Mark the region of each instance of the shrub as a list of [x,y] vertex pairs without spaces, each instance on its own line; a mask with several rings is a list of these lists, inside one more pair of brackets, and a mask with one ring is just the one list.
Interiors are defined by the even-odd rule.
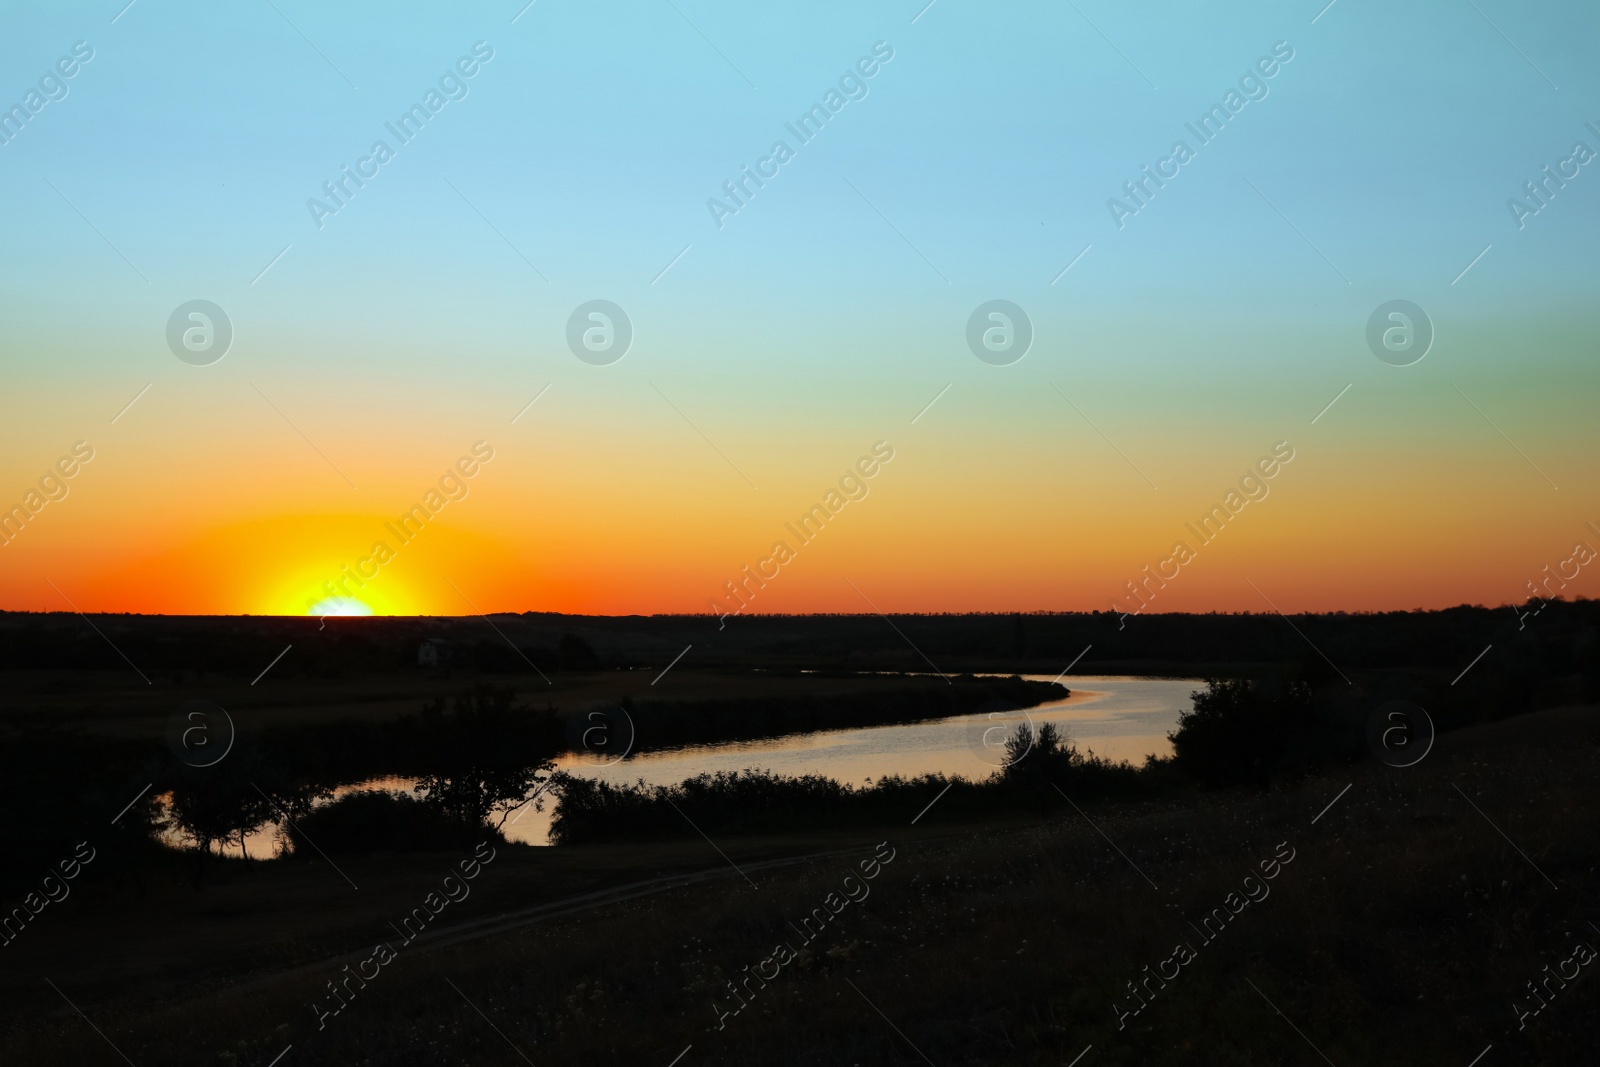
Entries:
[[1111,799],[1131,800],[1144,798],[1152,792],[1150,778],[1125,761],[1118,762],[1093,754],[1081,754],[1070,739],[1063,736],[1054,723],[1046,722],[1034,730],[1029,723],[1021,723],[1006,744],[1006,759],[999,786],[1029,798],[1038,806],[1049,807],[1060,802],[1062,794],[1073,801]]
[[950,785],[952,796],[942,801],[941,812],[977,797],[982,788],[965,780],[932,775],[911,779],[889,776],[868,787],[849,786],[819,775],[784,777],[763,769],[703,774],[672,786],[654,786],[641,782],[619,785],[563,774],[556,775],[558,800],[551,827],[551,844],[564,845],[607,840],[694,837],[700,834],[743,834],[809,831],[822,827],[864,826],[907,820]]
[[466,850],[492,832],[479,826],[465,825],[426,802],[381,791],[353,792],[310,812],[286,828],[297,855],[314,857],[318,849],[330,855],[360,855],[383,852],[398,853]]

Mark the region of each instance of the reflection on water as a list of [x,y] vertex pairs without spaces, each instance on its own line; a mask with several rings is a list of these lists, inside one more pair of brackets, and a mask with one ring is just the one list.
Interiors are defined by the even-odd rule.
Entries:
[[[932,773],[981,779],[998,770],[1004,738],[1022,721],[1053,722],[1081,750],[1112,759],[1141,763],[1146,755],[1171,755],[1167,733],[1176,727],[1179,715],[1190,708],[1189,694],[1204,685],[1201,681],[1107,676],[1077,676],[1062,680],[1072,689],[1071,697],[1020,711],[984,713],[920,723],[823,732],[760,741],[701,746],[641,754],[616,764],[581,754],[566,754],[555,761],[562,771],[615,783],[675,784],[699,774],[755,768],[789,776],[815,774],[860,786],[887,775],[909,777]],[[533,844],[547,844],[551,812],[548,803],[541,813],[525,807],[506,828],[508,838]],[[1024,676],[1034,681],[1053,681],[1052,676]]]
[[[618,784],[642,781],[654,785],[671,785],[703,773],[761,768],[785,776],[814,774],[861,786],[888,775],[908,777],[934,773],[980,780],[999,768],[1005,738],[1019,722],[1052,723],[1083,752],[1139,764],[1148,755],[1168,756],[1172,751],[1167,736],[1190,705],[1190,693],[1204,685],[1198,680],[1076,675],[1065,680],[1072,696],[1024,710],[986,712],[929,722],[821,732],[760,741],[705,745],[641,754],[619,762],[582,754],[564,754],[555,760],[558,770]],[[517,810],[502,828],[509,839],[535,845],[547,845],[554,800],[546,797]],[[269,859],[285,844],[281,831],[269,825],[246,837],[250,856]],[[336,789],[335,797],[365,789],[409,793],[414,781],[402,778],[384,778]],[[1040,675],[1028,680],[1053,681],[1053,677]]]

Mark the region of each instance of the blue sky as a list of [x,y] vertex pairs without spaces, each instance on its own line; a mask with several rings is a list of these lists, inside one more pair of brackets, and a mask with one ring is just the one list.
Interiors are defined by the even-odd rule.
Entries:
[[[681,423],[659,400],[665,391],[751,464],[803,477],[913,414],[947,383],[951,453],[1002,466],[1018,449],[1048,447],[1066,413],[1047,390],[1056,381],[1099,413],[1110,436],[1154,464],[1223,474],[1352,382],[1362,431],[1341,443],[1358,466],[1389,436],[1417,426],[1467,434],[1468,451],[1502,444],[1465,428],[1452,386],[1504,399],[1501,428],[1555,457],[1594,446],[1580,414],[1597,381],[1591,354],[1600,168],[1588,167],[1519,231],[1504,202],[1600,124],[1600,75],[1592,62],[1600,11],[1577,1],[1528,8],[1504,2],[1137,4],[820,3],[780,8],[659,0],[628,4],[322,5],[276,0],[198,9],[144,1],[10,7],[0,14],[0,101],[18,100],[78,40],[96,55],[0,154],[6,253],[0,264],[10,450],[32,451],[153,381],[205,426],[195,433],[227,436],[259,402],[251,388],[290,397],[319,440],[354,447],[406,426],[373,478],[403,484],[493,408],[515,407],[551,383],[550,419],[572,448],[623,450]],[[705,204],[881,40],[895,56],[748,206],[718,229]],[[305,205],[481,40],[495,55],[349,205],[318,229]],[[201,296],[229,309],[237,347],[202,383],[166,352],[161,328],[174,305]],[[1407,376],[1375,361],[1361,340],[1368,313],[1396,296],[1420,302],[1439,328],[1435,350]],[[619,302],[635,322],[635,348],[602,379],[564,349],[566,315],[593,297]],[[961,341],[968,312],[996,296],[1022,304],[1035,322],[1035,350],[1003,374],[974,360]],[[1200,148],[1186,129],[1280,41],[1295,54],[1216,140]],[[1124,229],[1114,226],[1105,202],[1183,138],[1198,154]],[[1176,444],[1200,435],[1214,442],[1195,457]]]

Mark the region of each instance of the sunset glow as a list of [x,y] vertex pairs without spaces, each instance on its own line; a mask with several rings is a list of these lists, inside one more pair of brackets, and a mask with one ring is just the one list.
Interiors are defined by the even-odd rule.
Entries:
[[[120,19],[69,87],[5,147],[15,254],[0,265],[10,316],[0,506],[24,509],[0,548],[0,605],[10,609],[303,615],[331,596],[357,599],[378,614],[531,610],[614,613],[714,612],[728,585],[785,541],[795,556],[746,603],[745,612],[1039,610],[1108,610],[1280,441],[1297,457],[1160,591],[1150,610],[1336,610],[1509,604],[1580,540],[1600,548],[1595,420],[1594,181],[1575,176],[1539,211],[1508,212],[1506,200],[1592,135],[1531,69],[1459,83],[1395,34],[1369,40],[1345,18],[1288,26],[1273,5],[1248,4],[1222,25],[1190,12],[1143,57],[1158,93],[1103,41],[1034,34],[1014,34],[969,11],[890,28],[869,11],[841,8],[814,25],[777,13],[750,16],[794,47],[753,91],[716,57],[688,66],[655,40],[687,29],[669,6],[617,31],[629,78],[601,76],[545,34],[580,31],[581,15],[540,9],[494,32],[444,10],[377,27],[330,10],[321,31],[380,55],[356,94],[323,64],[328,85],[278,81],[276,104],[239,125],[239,100],[280,61],[270,53],[186,56],[207,92],[176,95],[161,134],[128,119],[150,72],[117,56],[171,49],[182,16],[159,9]],[[896,457],[807,544],[784,531],[881,440]],[[1427,26],[1428,40],[1497,70],[1523,62],[1471,12]],[[20,13],[14,46],[49,55],[85,34],[43,11]],[[1550,33],[1551,62],[1569,67],[1562,99],[1585,99],[1576,36]],[[431,86],[445,101],[421,134],[387,127]],[[589,113],[554,105],[542,80],[589,85]],[[796,118],[831,91],[846,101],[818,135]],[[228,152],[178,148],[177,130],[215,130]],[[1423,354],[1378,358],[1374,337],[1400,343],[1421,329]],[[1458,152],[1489,122],[1505,134],[1494,152]],[[1001,326],[978,311],[999,298],[1028,321]],[[1584,568],[1562,593],[1600,595],[1598,569]],[[1427,321],[1398,325],[1381,311],[1399,299]],[[983,352],[1025,326],[1021,355]],[[947,77],[956,60],[980,65],[958,84]]]
[[938,1064],[1600,1064],[1594,983],[1568,990],[1600,952],[1600,859],[1592,829],[1600,781],[1600,1],[1189,0],[355,3],[50,0],[0,11],[0,803],[0,1064],[201,1067]]

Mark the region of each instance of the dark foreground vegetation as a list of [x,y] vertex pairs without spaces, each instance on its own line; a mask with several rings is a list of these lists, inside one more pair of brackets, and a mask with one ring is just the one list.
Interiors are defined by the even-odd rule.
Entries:
[[[1234,790],[1129,806],[1096,803],[978,823],[947,821],[941,803],[912,827],[919,804],[878,834],[833,834],[832,855],[788,868],[760,868],[741,839],[691,845],[725,876],[457,943],[407,947],[321,1028],[312,1005],[333,1003],[327,983],[362,954],[234,986],[218,980],[169,1000],[156,985],[86,984],[58,961],[46,970],[103,1031],[105,1039],[39,981],[15,997],[0,1056],[17,1063],[119,1063],[105,1037],[137,1064],[266,1066],[292,1045],[283,1063],[395,1065],[668,1064],[688,1047],[694,1063],[775,1066],[839,1064],[1038,1065],[1103,1064],[1466,1064],[1491,1044],[1494,1063],[1586,1064],[1600,1056],[1581,944],[1600,945],[1591,923],[1600,897],[1600,846],[1589,829],[1600,797],[1594,708],[1543,712],[1448,734],[1419,765],[1397,769],[1369,759],[1342,773],[1267,791]],[[480,893],[521,874],[509,855],[490,863],[476,881]],[[331,877],[317,888],[329,905],[360,898]],[[363,893],[383,893],[375,869],[351,863]],[[80,902],[88,919],[114,904],[97,896]],[[448,870],[460,856],[443,852],[420,866]],[[548,857],[602,855],[588,850],[551,849]]]
[[[1556,1064],[1600,1062],[1591,986],[1600,920],[1600,841],[1591,831],[1600,794],[1600,619],[1592,603],[1552,603],[1520,630],[1476,610],[1371,618],[1373,641],[1345,619],[1299,620],[1328,660],[1275,617],[1130,618],[1128,630],[1249,636],[1240,656],[1188,670],[1212,676],[1173,735],[1174,755],[1132,767],[1085,756],[1053,730],[1013,734],[1004,770],[987,781],[885,778],[864,789],[748,771],[659,788],[602,786],[552,773],[606,674],[555,676],[547,704],[521,679],[455,665],[428,673],[402,713],[252,720],[218,764],[190,767],[99,693],[96,678],[25,678],[42,705],[7,704],[0,722],[0,797],[9,812],[0,874],[0,1062],[209,1065],[664,1064],[988,1064],[1451,1064]],[[871,722],[874,704],[857,693],[818,689],[813,700],[672,694],[653,707],[617,699],[641,740],[740,728],[739,700],[758,729]],[[537,789],[556,800],[556,849],[509,846],[495,828]],[[263,822],[284,826],[293,855],[270,864],[217,857],[208,850]],[[1039,696],[1002,678],[954,683],[971,712]],[[413,796],[333,795],[348,783],[390,774],[422,784]],[[163,822],[199,845],[182,854],[157,842]],[[1256,663],[1274,624],[1297,644]],[[918,696],[879,714],[949,708]],[[938,678],[899,680],[909,687],[948,688]],[[74,708],[72,727],[39,708]],[[950,622],[977,634],[992,619]],[[734,670],[703,685],[743,684]],[[398,958],[371,964],[379,943]]]
[[[1551,600],[1534,614],[1473,609],[1369,617],[1319,616],[1296,625],[1320,639],[1315,648],[1299,638],[1290,658],[1211,681],[1174,736],[1174,756],[1135,768],[1081,757],[1065,738],[1059,755],[1044,747],[991,783],[888,777],[865,789],[814,779],[783,781],[753,770],[661,788],[604,786],[579,779],[551,781],[552,759],[563,751],[636,752],[673,745],[902,722],[1038,703],[1065,694],[1060,686],[1010,677],[867,675],[776,668],[673,677],[679,691],[605,701],[594,697],[635,677],[629,670],[601,671],[526,690],[464,667],[465,652],[441,669],[456,692],[387,716],[268,717],[246,712],[227,758],[213,766],[192,766],[169,749],[180,700],[160,712],[169,744],[141,738],[150,728],[102,713],[90,672],[40,692],[49,709],[82,687],[83,711],[22,714],[13,702],[0,717],[0,802],[31,817],[7,828],[1,885],[21,886],[84,828],[122,812],[103,838],[126,877],[169,858],[152,840],[161,827],[205,854],[265,825],[280,825],[303,860],[322,826],[334,852],[414,850],[491,832],[537,790],[556,808],[554,840],[566,844],[724,834],[781,833],[824,819],[855,828],[876,825],[908,800],[937,793],[945,817],[985,819],[1021,804],[1038,811],[1095,800],[1160,801],[1194,790],[1281,785],[1371,756],[1376,734],[1393,735],[1383,708],[1410,705],[1441,733],[1533,708],[1600,699],[1600,606]],[[1205,635],[1232,634],[1250,651],[1277,647],[1264,627],[1297,630],[1274,616],[1153,616],[1124,620],[1146,652],[1169,659]],[[686,619],[598,620],[574,634],[571,620],[524,617],[534,633],[545,627],[558,664],[593,667],[627,658],[601,635],[669,633]],[[193,636],[198,662],[214,665],[241,651],[250,634],[234,619],[205,632],[181,620],[123,619],[157,664],[171,651],[160,636],[168,630]],[[371,620],[375,626],[336,634],[357,661],[404,654],[427,620]],[[761,621],[769,635],[812,636],[823,659],[834,636],[858,634],[865,621],[851,616]],[[350,785],[386,777],[419,783],[416,804],[329,798]],[[0,622],[21,639],[4,647],[10,656],[39,644],[63,623],[57,616],[6,616]],[[931,633],[981,633],[991,617],[911,617]],[[1021,629],[1090,624],[1088,616],[1028,616]],[[302,624],[296,620],[244,620],[257,630]],[[1473,643],[1488,633],[1496,645],[1474,660]],[[729,690],[710,697],[680,688],[689,677],[703,690]],[[575,693],[560,706],[539,699],[545,693]],[[752,677],[763,683],[742,696],[737,687]],[[1329,646],[1349,659],[1325,658]],[[745,648],[753,636],[727,639]]]
[[692,836],[700,832],[734,834],[786,831],[822,820],[840,826],[865,827],[881,824],[893,813],[936,796],[946,818],[984,818],[1023,807],[1044,811],[1090,801],[1167,801],[1191,791],[1290,784],[1321,771],[1350,766],[1378,754],[1395,763],[1407,763],[1430,744],[1436,733],[1511,714],[1542,694],[1546,704],[1563,692],[1575,699],[1597,699],[1594,670],[1595,645],[1589,643],[1568,665],[1572,673],[1548,681],[1543,694],[1506,692],[1503,704],[1484,706],[1480,687],[1507,687],[1508,681],[1487,671],[1478,685],[1465,690],[1423,671],[1351,680],[1325,664],[1313,662],[1253,679],[1210,679],[1172,733],[1173,755],[1136,766],[1083,754],[1049,723],[1037,729],[1022,725],[1007,747],[1002,772],[979,782],[933,775],[912,779],[890,776],[862,788],[815,777],[783,778],[759,770],[703,775],[675,786],[617,785],[558,774],[552,785],[560,797],[551,837],[560,844]]
[[1142,800],[1180,794],[1185,783],[1171,771],[1170,761],[1152,760],[1142,769],[1080,753],[1048,723],[1036,730],[1022,723],[1008,741],[1004,770],[979,781],[933,774],[914,778],[888,776],[861,788],[816,775],[785,777],[758,770],[701,775],[676,785],[620,785],[559,773],[552,786],[558,797],[551,833],[552,845],[689,837],[700,831],[728,835],[800,832],[817,824],[862,829],[898,823],[905,813],[937,800],[944,818],[1002,817],[1022,810],[1041,811],[1064,806],[1068,789],[1076,800]]
[[[852,726],[876,726],[1033,705],[1069,694],[1061,685],[1006,678],[957,676],[886,679],[872,689],[752,699],[623,701],[586,710],[561,710],[520,700],[514,690],[482,682],[453,698],[428,701],[418,711],[383,720],[351,719],[236,730],[213,704],[181,704],[164,745],[31,720],[0,729],[0,801],[33,814],[6,834],[9,863],[0,870],[0,889],[25,886],[33,869],[49,864],[62,842],[127,805],[112,830],[112,846],[125,873],[170,859],[151,841],[160,833],[194,848],[193,878],[204,880],[212,852],[232,846],[237,854],[247,834],[281,826],[296,856],[425,851],[442,843],[499,838],[498,826],[547,784],[555,756],[568,751],[637,752],[695,740],[738,740]],[[415,781],[411,803],[351,794],[329,804],[342,787],[377,779]],[[205,744],[227,753],[214,762]]]

